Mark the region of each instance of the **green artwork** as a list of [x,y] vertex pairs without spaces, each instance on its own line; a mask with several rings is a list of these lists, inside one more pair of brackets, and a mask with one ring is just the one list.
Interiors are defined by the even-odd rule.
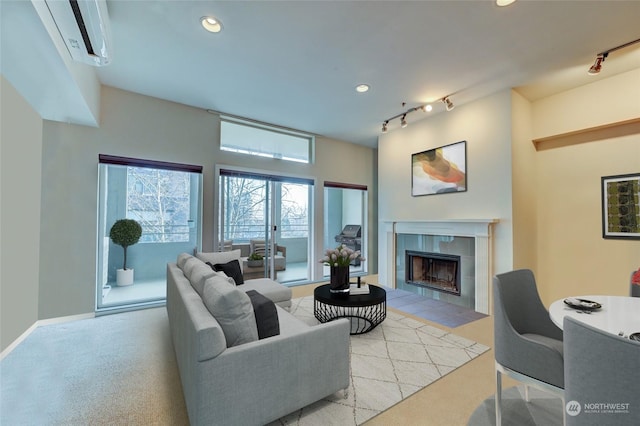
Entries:
[[632,178],[623,176],[615,177],[603,178],[604,188],[604,197],[606,210],[605,217],[606,226],[605,231],[605,237],[640,237],[640,178],[636,177]]

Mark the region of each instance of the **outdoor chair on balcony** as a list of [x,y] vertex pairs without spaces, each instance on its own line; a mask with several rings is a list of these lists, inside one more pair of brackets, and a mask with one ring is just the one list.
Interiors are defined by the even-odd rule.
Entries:
[[224,240],[219,243],[219,251],[221,252],[225,252],[232,251],[233,241],[234,240]]
[[[275,245],[275,251],[274,258],[276,271],[281,271],[286,269],[286,247],[278,245]],[[266,243],[264,239],[250,239],[250,254],[256,253],[266,257]]]

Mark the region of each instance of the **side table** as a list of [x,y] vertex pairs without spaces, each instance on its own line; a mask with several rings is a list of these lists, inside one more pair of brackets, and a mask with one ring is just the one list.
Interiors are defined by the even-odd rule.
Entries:
[[366,333],[372,330],[378,325],[383,322],[386,317],[386,292],[383,288],[369,284],[369,294],[354,295],[340,294],[335,294],[330,292],[330,284],[325,284],[314,289],[314,315],[319,322],[323,323],[340,318],[348,318],[351,322],[351,334],[353,335]]

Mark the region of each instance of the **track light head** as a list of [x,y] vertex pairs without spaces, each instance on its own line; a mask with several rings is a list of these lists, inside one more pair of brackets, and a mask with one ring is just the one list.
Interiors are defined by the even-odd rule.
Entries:
[[588,72],[589,75],[595,75],[601,72],[602,64],[608,55],[608,51],[604,53],[598,54],[593,65],[590,68]]
[[405,113],[402,117],[401,122],[401,127],[403,128],[407,127],[408,124],[406,120],[406,115]]
[[427,104],[420,106],[419,109],[424,112],[428,112],[432,111],[432,105],[430,104]]
[[387,133],[388,129],[388,121],[384,121],[382,125],[382,133]]
[[442,99],[442,101],[445,105],[446,106],[446,110],[449,111],[453,110],[455,106],[454,105],[451,101],[448,96]]

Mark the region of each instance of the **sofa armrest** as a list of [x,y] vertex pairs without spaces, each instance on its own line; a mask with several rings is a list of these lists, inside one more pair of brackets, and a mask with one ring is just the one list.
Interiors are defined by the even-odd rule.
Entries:
[[279,253],[281,253],[282,256],[286,258],[286,247],[284,246],[276,245],[276,254]]
[[308,327],[295,334],[276,336],[230,348],[212,360],[198,363],[199,374],[198,405],[201,409],[197,419],[190,419],[193,424],[266,424],[342,389],[348,388],[350,363],[349,346],[350,322],[344,318],[327,323]]

